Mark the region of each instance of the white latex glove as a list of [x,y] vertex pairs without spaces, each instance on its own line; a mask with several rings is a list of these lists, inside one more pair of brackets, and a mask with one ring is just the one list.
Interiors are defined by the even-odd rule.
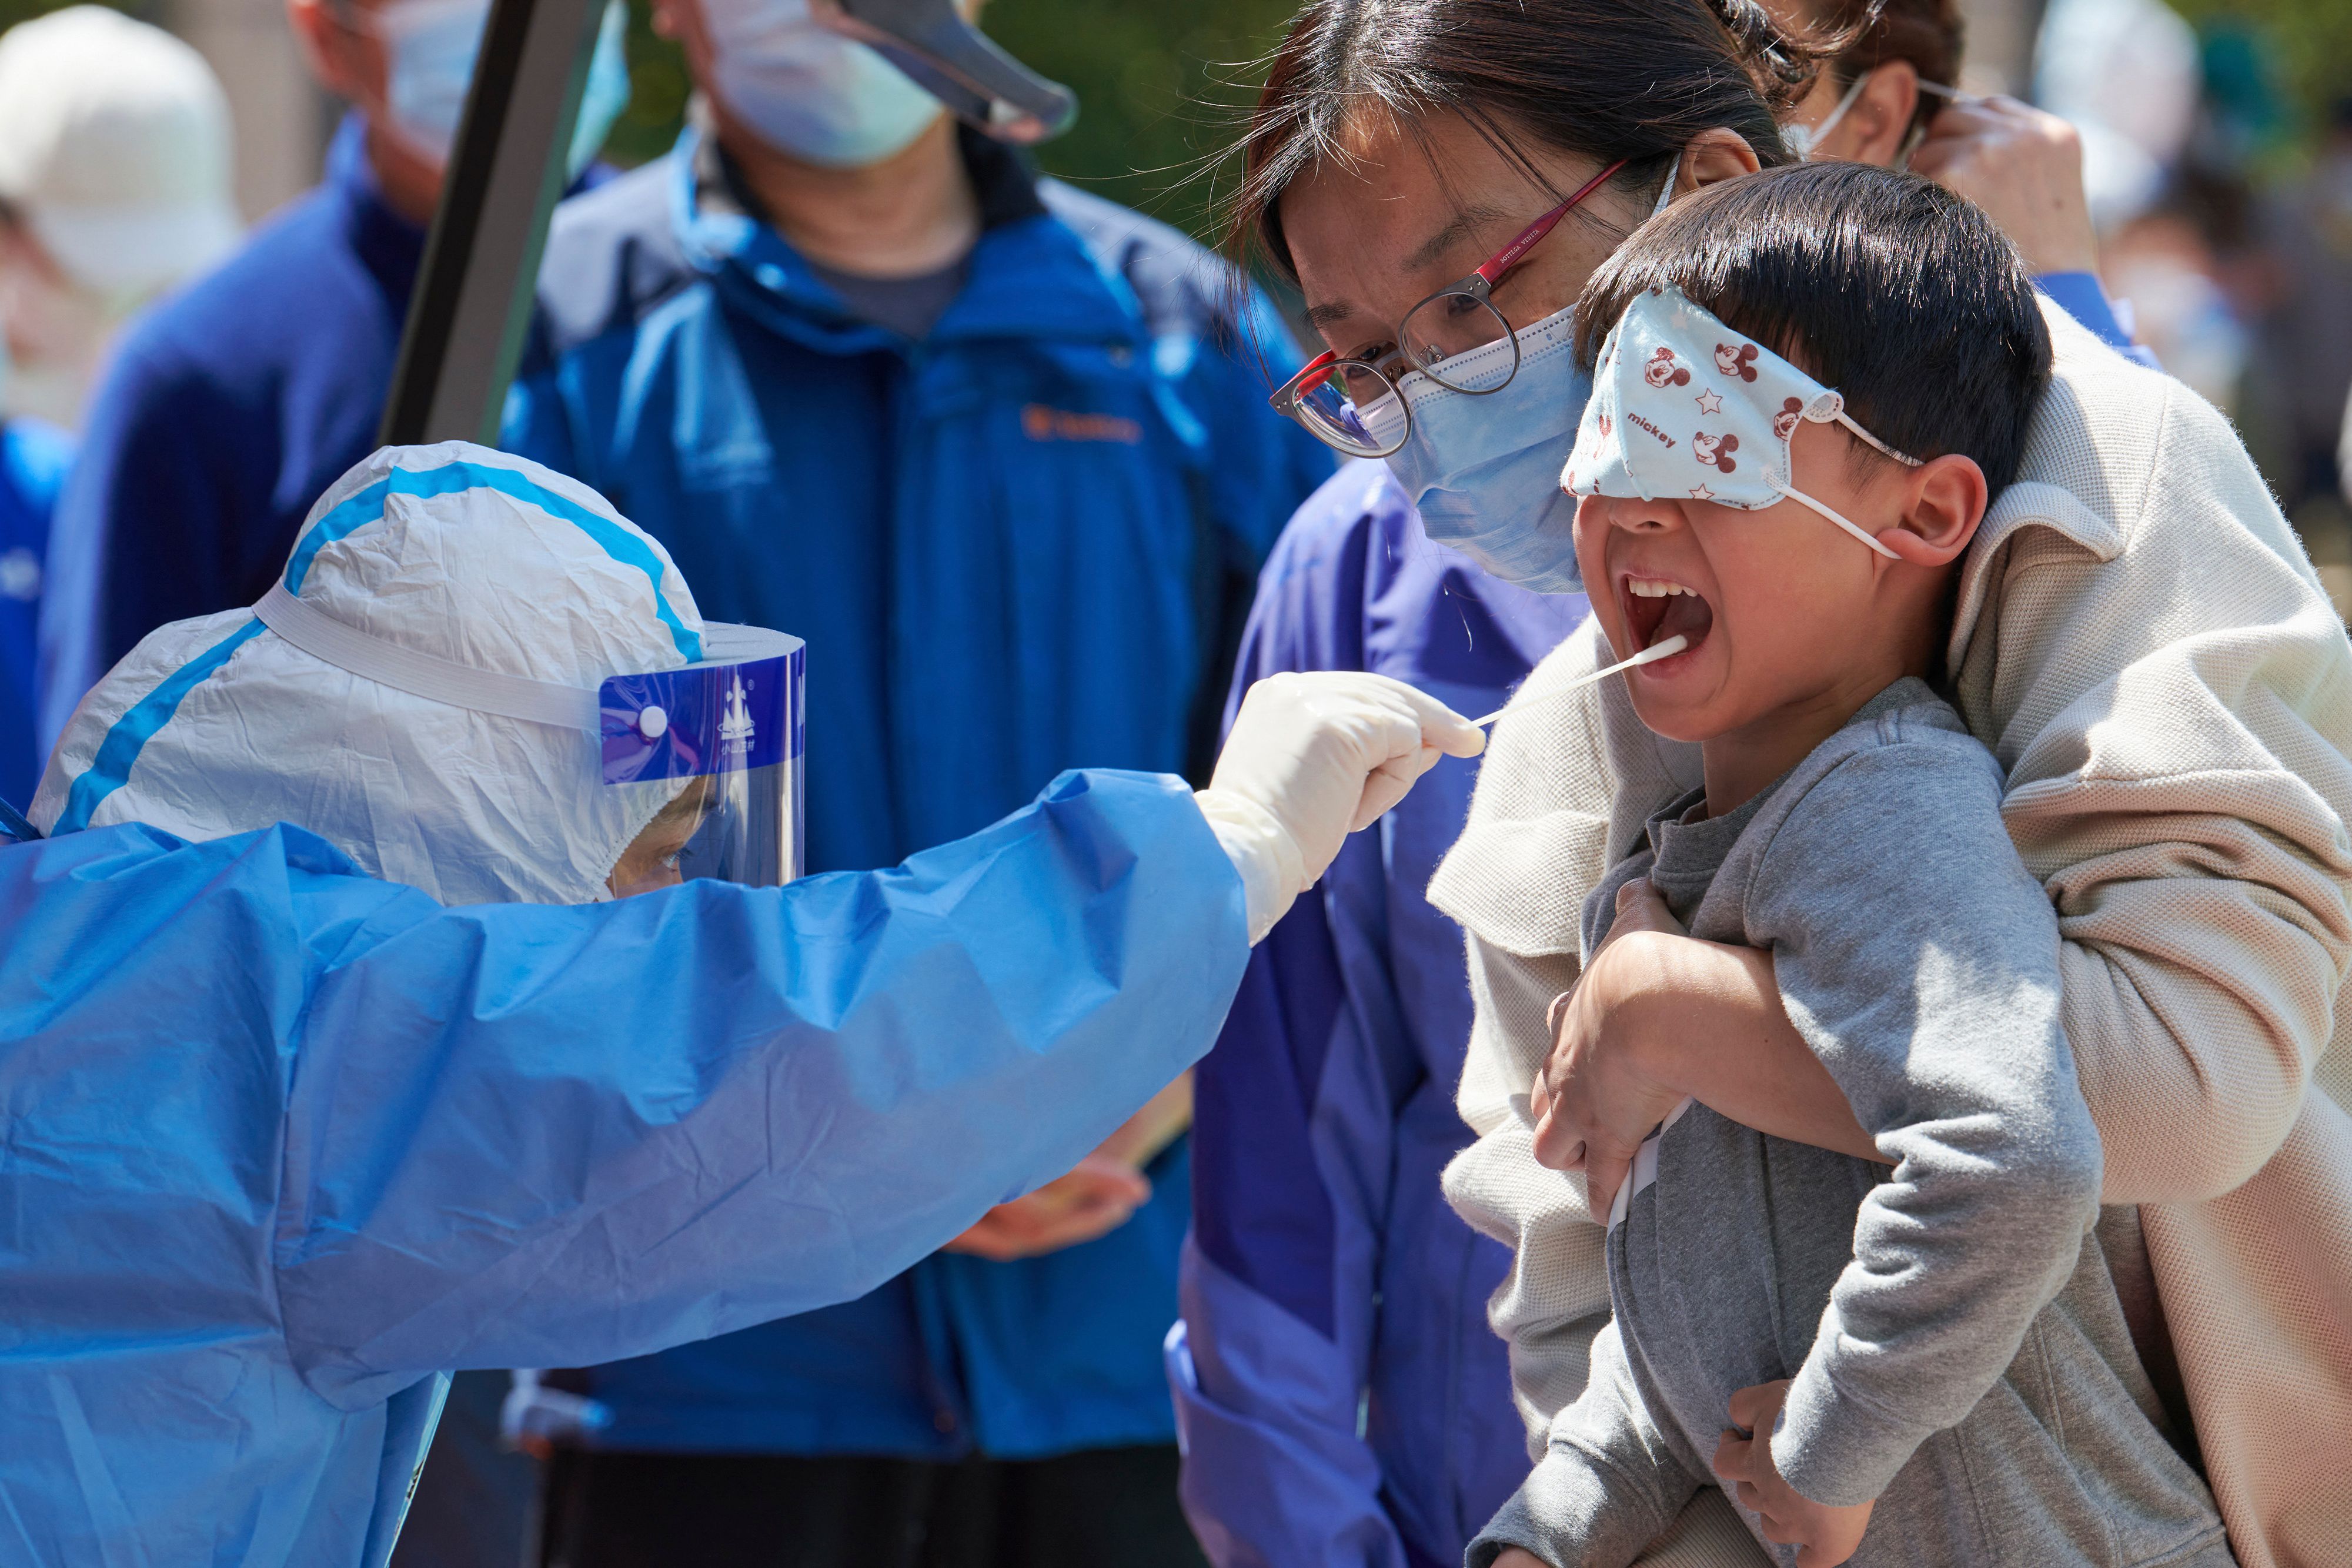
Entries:
[[1260,940],[1299,894],[1328,870],[1349,832],[1367,827],[1396,804],[1443,754],[1474,758],[1484,749],[1484,733],[1433,698],[1388,677],[1351,671],[1278,674],[1249,687],[1207,789],[1196,798],[1245,884],[1251,943]]

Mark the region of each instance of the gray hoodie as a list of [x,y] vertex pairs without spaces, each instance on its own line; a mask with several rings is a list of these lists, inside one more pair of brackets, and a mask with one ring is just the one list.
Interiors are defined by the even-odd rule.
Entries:
[[1787,1010],[1886,1155],[1884,1165],[1767,1136],[1687,1103],[1643,1148],[1612,1214],[1606,1257],[1614,1322],[1598,1336],[1585,1393],[1555,1419],[1538,1470],[1470,1552],[1474,1565],[1515,1543],[1560,1564],[1629,1563],[1702,1487],[1735,1390],[1793,1378],[1772,1451],[1782,1475],[1807,1496],[1832,1504],[1880,1503],[1855,1563],[2227,1564],[2231,1560],[2210,1495],[2168,1441],[2095,1237],[2101,1151],[2060,1025],[2056,916],[2001,828],[2000,766],[1922,683],[1894,684],[1784,778],[1732,813],[1710,820],[1695,790],[1649,820],[1645,846],[1613,868],[1584,904],[1585,956],[1605,938],[1619,885],[1646,874],[1696,937],[1769,948]]

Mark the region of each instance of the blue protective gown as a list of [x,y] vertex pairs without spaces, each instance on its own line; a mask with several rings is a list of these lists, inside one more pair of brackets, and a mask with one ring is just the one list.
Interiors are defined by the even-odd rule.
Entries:
[[[1280,325],[1240,319],[1216,259],[1167,227],[1034,176],[999,144],[967,136],[963,147],[985,225],[960,293],[921,343],[856,319],[776,232],[743,213],[692,131],[675,152],[558,210],[541,277],[541,335],[509,405],[509,446],[592,484],[669,549],[706,614],[792,631],[809,642],[808,851],[817,870],[881,864],[993,820],[1060,768],[1086,762],[1174,771],[1213,741],[1225,671],[1212,669],[1220,570],[1238,570],[1234,606],[1287,515],[1333,467],[1328,452],[1266,407],[1266,354],[1289,351]],[[620,1449],[1023,1458],[1174,1437],[1159,1347],[1176,1310],[1176,1260],[1189,1210],[1187,1150],[1181,1143],[1154,1164],[1152,1201],[1105,1238],[1015,1263],[942,1254],[858,1301],[570,1379],[614,1413],[595,1442]]]
[[195,845],[131,824],[0,850],[0,1562],[53,1568],[316,1568],[385,1562],[450,1369],[571,1364],[637,1354],[860,1294],[1006,1199],[1063,1171],[1212,1041],[1246,960],[1242,888],[1183,785],[1166,776],[1066,773],[1029,809],[889,872],[825,876],[758,892],[712,882],[599,905],[441,907],[415,891],[366,878],[325,841],[289,826]]

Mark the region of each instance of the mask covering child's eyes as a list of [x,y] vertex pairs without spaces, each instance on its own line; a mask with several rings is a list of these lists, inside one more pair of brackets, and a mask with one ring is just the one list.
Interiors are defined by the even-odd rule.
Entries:
[[1601,350],[1575,447],[1560,478],[1569,495],[1701,500],[1741,509],[1761,510],[1788,498],[1815,511],[1885,557],[1895,554],[1853,522],[1794,487],[1790,442],[1800,423],[1837,423],[1885,455],[1913,467],[1920,461],[1885,444],[1845,413],[1842,396],[1673,290],[1643,294],[1632,302]]

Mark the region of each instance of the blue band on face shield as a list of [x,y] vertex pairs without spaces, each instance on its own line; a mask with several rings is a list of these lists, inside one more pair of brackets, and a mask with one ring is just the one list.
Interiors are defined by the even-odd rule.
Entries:
[[[1402,446],[1384,459],[1413,499],[1429,538],[1462,550],[1495,577],[1542,592],[1581,591],[1573,543],[1574,500],[1561,494],[1559,476],[1571,449],[1591,382],[1575,362],[1573,309],[1559,312],[1517,333],[1518,370],[1501,391],[1484,395],[1451,391],[1419,372],[1407,376],[1399,391],[1411,408],[1411,429]],[[1475,388],[1486,354],[1507,374],[1510,344],[1499,341],[1448,363],[1449,379]],[[1381,413],[1377,404],[1365,414],[1376,432]]]
[[607,785],[702,776],[725,770],[763,768],[803,756],[804,716],[801,706],[805,651],[796,648],[788,654],[737,664],[696,665],[676,670],[608,678],[601,685],[603,779]]
[[691,779],[674,799],[692,800],[702,817],[673,865],[678,879],[709,877],[756,886],[779,885],[801,874],[804,862],[804,646],[795,638],[758,628],[706,623],[710,661],[679,669],[610,677],[600,686],[602,779],[608,787]]

